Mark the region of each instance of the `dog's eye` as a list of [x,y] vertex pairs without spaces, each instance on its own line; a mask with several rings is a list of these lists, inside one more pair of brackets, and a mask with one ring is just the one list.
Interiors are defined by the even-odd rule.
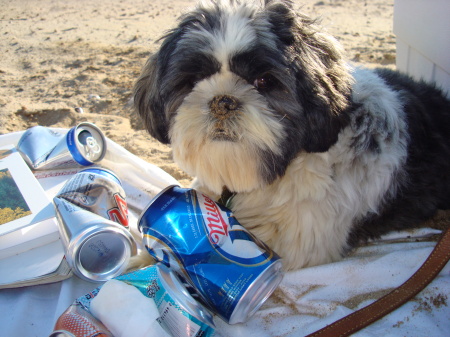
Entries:
[[270,90],[274,85],[276,81],[274,77],[271,75],[268,74],[261,77],[255,79],[253,83],[254,86],[257,90],[262,91]]

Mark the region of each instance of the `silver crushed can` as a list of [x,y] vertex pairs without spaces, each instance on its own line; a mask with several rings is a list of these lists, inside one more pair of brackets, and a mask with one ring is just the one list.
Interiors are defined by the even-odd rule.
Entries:
[[135,242],[129,230],[128,230],[121,225],[75,205],[64,199],[56,196],[53,200],[59,225],[59,229],[62,242],[65,248],[66,259],[76,275],[86,280],[99,282],[108,280],[122,273],[127,267],[130,257],[135,254],[137,250]]
[[105,218],[118,223],[129,229],[128,218],[128,210],[125,193],[120,180],[112,171],[105,169],[96,167],[82,170],[69,179],[56,197],[62,198],[82,208],[97,214]]
[[91,123],[83,122],[72,128],[65,135],[42,126],[35,126],[25,131],[18,143],[17,147],[24,159],[33,170],[38,170],[85,166],[89,166],[103,159],[106,152],[106,139],[102,132],[98,127]]
[[192,297],[191,294],[175,273],[161,263],[115,277],[115,279],[125,282],[136,287],[146,296],[154,299],[160,314],[158,320],[162,327],[173,336],[188,337],[209,337],[214,335],[214,324],[212,315],[206,308]]

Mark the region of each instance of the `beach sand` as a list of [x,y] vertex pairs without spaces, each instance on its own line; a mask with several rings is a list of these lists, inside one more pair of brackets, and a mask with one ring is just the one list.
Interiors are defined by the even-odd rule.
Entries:
[[[69,128],[83,121],[92,122],[101,128],[108,137],[139,157],[160,167],[179,180],[183,186],[189,185],[191,178],[177,167],[172,161],[170,148],[152,139],[144,129],[142,123],[132,110],[130,103],[132,88],[148,56],[158,48],[158,38],[175,25],[179,15],[195,5],[195,1],[181,0],[155,1],[133,0],[80,0],[74,1],[52,0],[0,0],[1,11],[0,70],[0,134],[23,130],[36,125]],[[395,69],[395,36],[392,31],[393,21],[394,0],[369,1],[365,0],[294,1],[295,8],[321,20],[321,25],[343,44],[349,60],[370,67],[380,66]],[[447,226],[450,218],[445,214],[442,220]]]

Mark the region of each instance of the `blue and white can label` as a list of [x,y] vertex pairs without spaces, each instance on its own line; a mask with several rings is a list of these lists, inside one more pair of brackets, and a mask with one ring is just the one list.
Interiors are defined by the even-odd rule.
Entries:
[[145,246],[152,256],[177,272],[191,284],[200,295],[203,302],[228,323],[232,324],[246,321],[273,292],[281,281],[283,275],[281,261],[278,255],[239,224],[231,211],[205,195],[192,189],[181,188],[177,186],[171,186],[154,198],[148,207],[142,214],[138,222]]

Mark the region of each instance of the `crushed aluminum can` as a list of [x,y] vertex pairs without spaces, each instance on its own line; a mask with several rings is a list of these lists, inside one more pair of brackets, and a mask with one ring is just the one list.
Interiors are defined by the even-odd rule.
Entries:
[[42,170],[71,167],[88,166],[103,159],[106,152],[106,139],[102,132],[98,127],[91,123],[83,122],[72,128],[65,134],[40,126],[33,127],[25,131],[18,143],[17,147],[24,159],[33,170]]
[[48,337],[113,337],[112,333],[98,320],[80,305],[75,303],[70,306],[58,319],[54,327],[54,331]]
[[59,225],[60,236],[65,249],[66,259],[69,264],[72,268],[75,274],[84,279],[99,282],[108,280],[122,273],[127,267],[130,257],[135,254],[137,250],[135,242],[129,230],[125,228],[117,223],[107,219],[73,204],[63,198],[55,197],[53,200]]
[[215,327],[211,313],[201,304],[193,298],[176,274],[164,265],[159,263],[151,266],[116,277],[115,279],[125,282],[136,287],[146,296],[154,299],[159,311],[160,317],[158,320],[162,327],[173,336],[188,337],[209,337],[213,335]]
[[105,169],[104,168],[88,168],[79,172],[69,179],[56,197],[62,198],[78,206],[101,216],[105,218],[116,222],[129,229],[128,218],[128,209],[126,201],[126,196],[120,180],[112,171]]
[[[201,304],[192,297],[192,293],[187,290],[186,286],[174,272],[161,263],[153,265],[118,276],[115,279],[136,287],[143,295],[154,300],[159,312],[160,316],[157,320],[165,330],[174,336],[185,337],[209,337],[213,336],[215,327],[211,313]],[[79,298],[74,302],[86,310],[90,312],[91,302],[98,294],[101,290],[101,285],[89,293]]]
[[192,285],[200,295],[203,303],[224,320],[230,324],[245,322],[251,317],[278,286],[283,277],[282,262],[278,255],[239,224],[230,210],[215,202],[206,196],[192,189],[181,188],[177,186],[169,186],[153,199],[138,219],[138,225],[143,237],[143,241],[150,255],[175,271]]

